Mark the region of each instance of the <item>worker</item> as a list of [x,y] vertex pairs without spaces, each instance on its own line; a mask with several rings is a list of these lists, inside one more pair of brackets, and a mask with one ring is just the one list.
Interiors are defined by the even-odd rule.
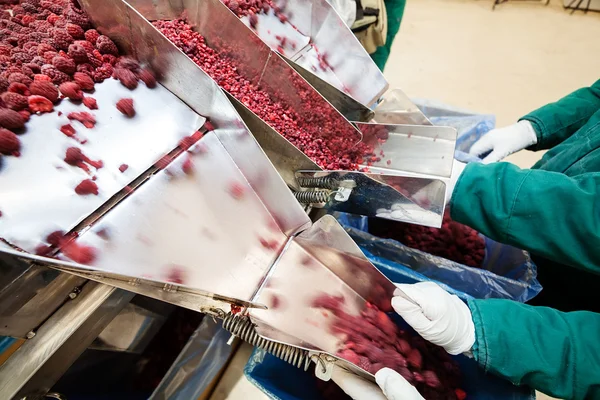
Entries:
[[[474,358],[482,368],[519,385],[526,385],[555,397],[567,399],[600,399],[600,304],[596,292],[600,286],[600,79],[590,87],[580,89],[523,117],[514,125],[492,131],[472,146],[471,153],[480,156],[488,152],[482,163],[463,164],[456,162],[452,172],[450,210],[453,219],[469,226],[497,241],[528,250],[538,265],[539,279],[544,289],[535,300],[537,307],[499,299],[471,300],[465,304],[433,283],[398,285],[418,306],[398,296],[392,299],[392,306],[422,337],[454,354],[466,353]],[[379,387],[337,368],[332,378],[354,399],[423,399],[416,390],[397,373],[385,368],[375,374]],[[524,148],[535,150],[551,149],[530,169],[521,169],[509,163],[495,162]]]

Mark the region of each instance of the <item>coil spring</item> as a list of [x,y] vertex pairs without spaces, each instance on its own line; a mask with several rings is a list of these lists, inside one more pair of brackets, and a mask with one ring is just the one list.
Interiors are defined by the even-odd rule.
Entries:
[[315,203],[326,203],[329,198],[329,193],[326,191],[305,191],[301,192],[294,192],[294,196],[299,202],[304,204]]
[[323,177],[297,177],[298,184],[302,187],[309,188],[317,188],[328,189],[333,190],[338,188],[339,184],[338,180],[330,177],[325,176]]
[[222,324],[223,328],[238,337],[256,347],[263,349],[269,353],[305,371],[310,367],[311,361],[308,351],[284,344],[275,342],[262,337],[256,332],[255,325],[250,321],[249,317],[236,314],[228,313],[225,317]]

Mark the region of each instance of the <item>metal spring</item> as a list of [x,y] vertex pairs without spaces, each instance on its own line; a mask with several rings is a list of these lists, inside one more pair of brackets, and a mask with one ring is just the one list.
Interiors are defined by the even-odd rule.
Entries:
[[223,320],[222,326],[226,330],[245,341],[256,347],[263,349],[269,353],[305,371],[310,367],[311,361],[308,351],[292,346],[276,342],[263,338],[256,332],[255,325],[250,321],[249,317],[236,314],[228,313]]
[[329,193],[326,191],[320,191],[314,190],[316,191],[312,191],[294,192],[295,198],[301,203],[305,204],[316,203],[327,203],[329,198]]
[[333,190],[338,188],[339,184],[338,180],[331,177],[323,176],[325,177],[307,177],[303,176],[297,178],[298,183],[301,187],[310,188],[317,188],[328,189]]

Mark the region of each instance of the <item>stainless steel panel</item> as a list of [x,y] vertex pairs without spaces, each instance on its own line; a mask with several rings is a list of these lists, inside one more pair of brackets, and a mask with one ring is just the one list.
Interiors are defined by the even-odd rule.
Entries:
[[374,110],[375,114],[374,121],[384,124],[397,124],[420,125],[432,125],[428,119],[408,97],[404,92],[397,88],[386,93],[380,102]]
[[0,399],[11,399],[35,398],[46,393],[96,336],[131,299],[134,294],[89,281],[83,288],[81,292],[75,299],[68,302],[38,329],[34,337],[26,341],[4,364],[0,365]]

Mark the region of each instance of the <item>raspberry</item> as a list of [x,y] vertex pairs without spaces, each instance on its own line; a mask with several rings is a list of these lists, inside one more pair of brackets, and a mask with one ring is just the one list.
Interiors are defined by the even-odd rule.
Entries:
[[96,44],[96,42],[100,35],[95,29],[90,29],[86,31],[85,31],[84,35],[86,40],[87,41],[94,45]]
[[79,26],[85,30],[90,27],[90,22],[88,17],[83,11],[76,8],[70,5],[63,13],[66,19],[71,23]]
[[135,115],[135,111],[133,103],[133,99],[129,98],[124,98],[119,100],[116,104],[116,108],[123,114],[130,118],[131,118]]
[[30,63],[28,63],[22,66],[22,73],[29,77],[33,79],[33,78],[35,74],[40,72],[40,68],[41,67],[36,64]]
[[88,59],[90,64],[95,68],[97,68],[101,67],[104,63],[103,62],[102,55],[97,51],[99,50],[93,50],[93,52],[87,54]]
[[84,97],[83,102],[84,105],[91,110],[98,109],[97,103],[95,99],[92,97]]
[[17,64],[23,64],[31,62],[34,56],[26,52],[17,52],[12,55],[12,60]]
[[81,168],[87,172],[90,172],[90,170],[87,164],[88,164],[97,169],[103,168],[103,163],[101,160],[97,161],[94,161],[88,158],[79,148],[75,147],[70,147],[66,150],[66,154],[64,160],[67,164]]
[[30,92],[28,86],[23,84],[19,82],[13,82],[9,85],[8,92],[20,94],[24,96],[29,96]]
[[31,48],[35,48],[37,54],[37,49],[38,43],[33,41],[29,41],[25,43],[22,48],[26,51],[29,52]]
[[99,191],[98,192],[98,187],[95,182],[94,182],[90,179],[85,179],[76,186],[75,191],[77,194],[82,195],[87,195],[91,194],[98,195]]
[[25,122],[29,121],[31,113],[27,110],[22,110],[17,113],[23,118],[24,122]]
[[72,112],[67,115],[67,118],[71,120],[75,120],[81,122],[86,128],[90,129],[94,127],[96,122],[95,117],[91,114],[87,112]]
[[137,75],[139,79],[143,81],[148,88],[152,88],[156,87],[156,80],[154,75],[151,71],[147,69],[144,69],[140,71],[138,75]]
[[79,85],[82,90],[90,91],[94,89],[94,84],[95,84],[92,78],[88,75],[84,73],[80,72],[76,72],[74,75],[74,81]]
[[53,110],[53,105],[51,101],[46,98],[42,96],[37,95],[33,95],[28,98],[29,109],[33,112],[37,112],[41,113],[50,112]]
[[91,64],[87,63],[82,63],[84,64],[78,64],[77,67],[77,72],[83,73],[91,77],[93,77],[94,72],[94,68]]
[[54,51],[50,51],[45,53],[44,52],[43,58],[45,63],[48,64],[52,64],[52,62],[53,58],[58,56],[58,53]]
[[121,84],[131,90],[137,88],[138,84],[137,78],[134,73],[127,69],[121,68],[115,68],[114,73],[114,77],[119,80]]
[[74,44],[82,47],[85,49],[86,53],[92,53],[95,49],[94,45],[91,43],[85,40],[77,40],[73,42],[75,43]]
[[86,63],[87,63],[88,59],[86,52],[86,50],[81,46],[77,44],[70,44],[68,50],[68,54],[77,64]]
[[34,28],[36,32],[43,33],[44,33],[48,32],[51,27],[52,29],[52,24],[49,22],[45,20],[36,20],[35,22],[31,23],[30,22],[30,27]]
[[11,54],[12,47],[6,44],[0,44],[0,55],[3,55],[10,56]]
[[73,82],[64,82],[59,87],[60,92],[66,97],[72,100],[76,100],[78,101],[83,99],[83,93],[80,87],[77,83]]
[[78,25],[73,24],[71,23],[67,23],[65,28],[68,33],[75,39],[80,39],[84,38],[84,30]]
[[51,32],[52,38],[53,39],[57,49],[68,50],[68,46],[73,42],[73,39],[69,33],[65,29],[59,28],[54,28]]
[[[59,93],[57,88],[49,81],[45,81],[39,80],[41,81],[34,81],[30,86],[31,94],[41,96],[46,98],[54,104],[58,99]],[[45,76],[44,74],[39,76]]]
[[70,76],[60,71],[56,71],[55,75],[53,79],[53,83],[57,85],[59,85],[65,82],[71,81],[70,80]]
[[56,28],[65,28],[66,31],[66,26],[67,22],[65,18],[61,16],[55,21],[54,26]]
[[75,129],[70,124],[66,124],[62,126],[61,125],[60,131],[64,134],[69,137],[74,137],[76,133]]
[[0,128],[0,153],[6,155],[17,155],[20,150],[21,146],[19,138],[12,132],[4,128]]
[[52,82],[52,80],[48,75],[42,74],[35,74],[34,77],[34,82],[39,81],[43,81]]
[[119,58],[116,65],[114,66],[117,68],[122,68],[130,70],[132,72],[136,73],[139,71],[140,67],[138,61],[132,58],[128,57],[119,57]]
[[37,53],[39,56],[43,56],[46,52],[51,51],[55,51],[55,50],[50,44],[42,42],[42,43],[39,44],[37,49]]
[[104,35],[100,35],[96,41],[96,48],[103,54],[109,54],[118,55],[118,51],[117,47],[113,41],[108,37]]
[[20,73],[13,73],[9,75],[8,80],[11,83],[15,82],[22,83],[28,86],[32,83],[32,79],[25,75],[25,74],[18,72]]
[[101,82],[111,77],[113,73],[113,67],[109,64],[103,64],[103,65],[95,70],[93,78],[95,82]]
[[113,66],[115,65],[117,61],[117,57],[111,54],[103,54],[102,57],[103,63],[107,63],[113,65]]
[[70,75],[76,72],[76,64],[74,63],[76,62],[71,59],[59,56],[57,56],[52,59],[52,64],[60,71]]
[[24,118],[17,112],[9,109],[0,109],[0,126],[7,129],[14,130],[22,129],[25,124]]
[[119,170],[122,174],[123,173],[130,167],[126,164],[122,164],[119,166]]
[[28,104],[27,97],[16,93],[5,92],[0,96],[8,108],[17,111],[27,108]]
[[8,80],[4,77],[0,76],[0,92],[3,92],[7,90],[8,88],[9,84]]
[[55,14],[61,14],[63,10],[61,6],[59,4],[55,4],[51,1],[47,0],[43,0],[40,2],[40,6],[44,9],[46,9]]

